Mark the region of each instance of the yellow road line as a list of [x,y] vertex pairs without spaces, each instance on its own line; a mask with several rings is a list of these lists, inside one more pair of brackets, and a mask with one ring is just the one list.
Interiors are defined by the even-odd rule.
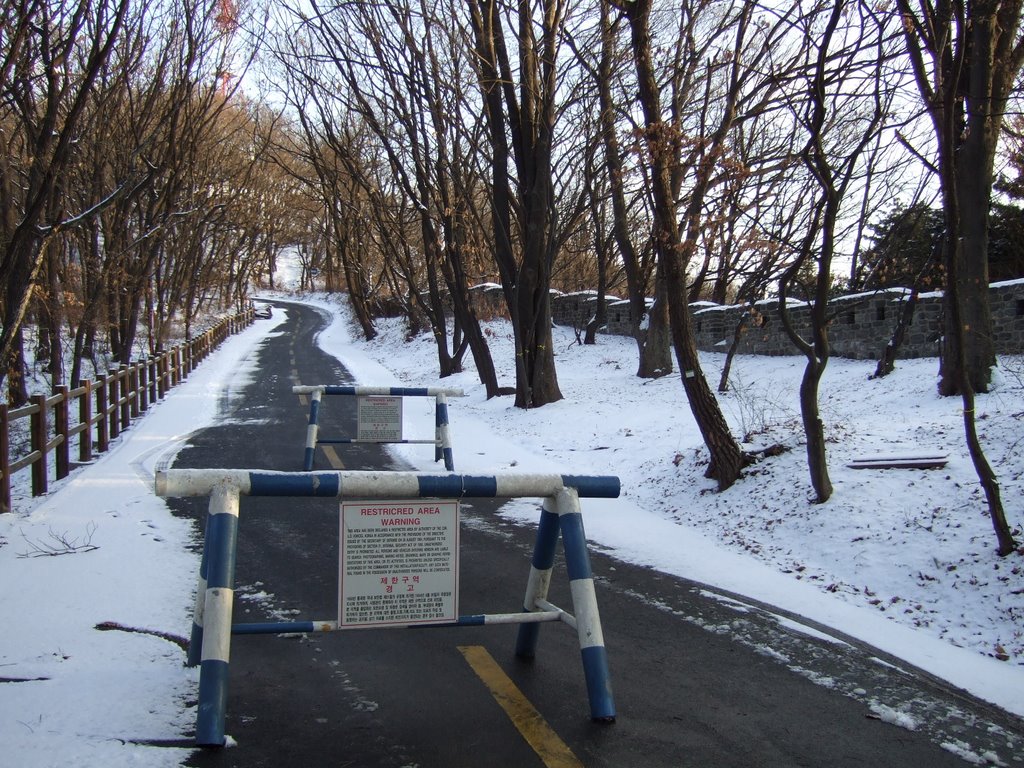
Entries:
[[345,467],[343,462],[332,445],[321,445],[322,449],[332,467],[337,470],[343,470]]
[[504,672],[485,648],[481,646],[458,646],[459,650],[473,670],[488,688],[497,702],[503,709],[524,738],[548,768],[584,768],[582,764]]
[[305,394],[298,395],[300,405],[305,406],[309,406],[309,400]]

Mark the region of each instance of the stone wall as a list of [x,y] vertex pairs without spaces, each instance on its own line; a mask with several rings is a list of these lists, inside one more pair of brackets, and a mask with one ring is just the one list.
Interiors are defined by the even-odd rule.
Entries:
[[[890,338],[909,294],[908,289],[889,289],[882,291],[846,296],[833,301],[829,336],[833,355],[857,359],[877,359]],[[1001,354],[1024,354],[1024,279],[991,284],[990,296],[996,351]],[[779,320],[777,300],[765,300],[755,305],[756,319],[742,336],[738,351],[744,354],[791,355],[796,353]],[[941,331],[941,292],[919,295],[912,323],[900,351],[901,358],[938,356]],[[705,301],[692,305],[698,348],[705,351],[728,351],[738,321],[746,306],[719,306]],[[593,317],[597,299],[596,291],[554,295],[552,303],[553,320],[557,324],[581,328]],[[608,320],[602,332],[629,336],[631,327],[629,302],[612,297],[606,297]],[[806,336],[809,330],[809,306],[795,301],[789,305],[795,327]]]

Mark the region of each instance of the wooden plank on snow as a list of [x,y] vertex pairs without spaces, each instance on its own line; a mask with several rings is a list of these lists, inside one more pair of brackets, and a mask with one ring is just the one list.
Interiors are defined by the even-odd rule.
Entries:
[[893,455],[885,455],[854,458],[847,466],[854,469],[881,469],[904,468],[931,469],[945,467],[948,461],[948,456],[944,454],[928,453],[929,454]]

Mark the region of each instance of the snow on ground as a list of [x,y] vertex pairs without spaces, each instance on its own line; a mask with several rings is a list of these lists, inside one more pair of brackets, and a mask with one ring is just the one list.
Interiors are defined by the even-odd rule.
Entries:
[[[620,501],[585,500],[584,515],[588,538],[620,558],[707,583],[804,615],[871,643],[1014,712],[1024,715],[1024,554],[996,557],[994,533],[964,441],[960,399],[936,396],[936,360],[901,361],[890,377],[869,381],[874,361],[830,360],[820,393],[835,494],[827,504],[813,504],[797,400],[803,357],[737,357],[733,363],[730,392],[719,400],[736,434],[748,436],[747,448],[781,443],[793,450],[755,464],[736,485],[721,494],[703,475],[708,460],[677,375],[649,382],[635,377],[637,354],[632,338],[601,336],[594,346],[577,345],[573,329],[556,328],[554,342],[562,400],[532,411],[513,408],[511,396],[486,400],[468,355],[465,373],[438,379],[434,338],[428,334],[408,341],[401,320],[378,322],[379,336],[368,344],[345,322],[320,335],[319,345],[341,358],[362,384],[463,387],[468,396],[449,400],[456,468],[460,472],[535,471],[618,475],[624,488]],[[991,395],[978,396],[978,423],[989,458],[999,477],[1007,513],[1022,544],[1024,519],[1024,358],[1004,359]],[[942,470],[854,470],[845,465],[856,457],[924,452],[948,454],[949,464]],[[514,386],[511,328],[498,320],[485,328],[502,386]],[[396,445],[391,449],[424,470],[434,467],[431,448]],[[716,386],[725,355],[704,353],[701,365]],[[533,523],[533,504],[509,504],[510,514]]]
[[[703,476],[706,460],[677,376],[648,382],[635,378],[636,352],[631,339],[602,336],[596,346],[579,346],[572,331],[555,329],[561,401],[529,412],[513,408],[510,396],[487,401],[472,370],[439,381],[432,338],[406,340],[399,321],[382,321],[375,341],[358,341],[344,307],[315,296],[308,299],[339,317],[317,342],[345,363],[361,384],[463,387],[468,397],[449,400],[456,468],[460,472],[536,471],[619,475],[623,498],[582,502],[588,538],[619,558],[703,582],[808,618],[874,645],[1020,715],[1024,715],[1024,555],[996,558],[991,527],[963,441],[959,401],[935,396],[935,360],[903,361],[887,380],[868,381],[874,363],[832,359],[821,391],[835,494],[825,505],[812,505],[795,398],[803,360],[796,358],[737,358],[732,390],[721,402],[736,432],[761,445],[781,443],[793,449],[756,465],[732,488],[721,494]],[[218,400],[242,387],[254,350],[285,316],[280,310],[229,340],[184,383],[123,435],[110,452],[38,500],[17,498],[14,513],[0,517],[0,603],[10,620],[0,640],[0,679],[32,682],[0,682],[0,744],[17,766],[167,766],[180,764],[188,750],[146,746],[137,741],[179,739],[193,727],[196,672],[182,667],[183,653],[175,643],[156,634],[95,629],[100,624],[185,636],[190,624],[197,556],[189,547],[195,533],[189,523],[176,519],[152,491],[152,473],[186,443],[190,432],[217,419]],[[1024,360],[1005,360],[992,394],[978,398],[982,438],[1000,480],[1010,522],[1020,529],[1024,448]],[[951,461],[943,470],[851,470],[844,465],[854,457],[922,451],[947,453]],[[491,322],[486,329],[502,385],[513,385],[511,333],[506,323]],[[423,470],[440,471],[430,446],[391,446],[398,457]],[[432,431],[432,404],[408,400],[405,411],[410,430]],[[504,513],[532,526],[537,516],[534,502],[512,502]],[[708,354],[702,358],[709,379],[716,383],[723,356]],[[81,546],[77,554],[46,556],[45,549]]]
[[77,471],[41,500],[15,495],[13,513],[0,516],[0,607],[7,618],[0,642],[0,765],[22,768],[152,766],[179,766],[192,750],[149,746],[133,742],[179,740],[194,727],[198,671],[184,667],[184,650],[172,640],[186,638],[190,628],[198,561],[190,546],[196,533],[191,523],[172,516],[164,501],[154,495],[152,473],[186,444],[190,432],[214,422],[220,398],[243,387],[251,370],[248,357],[283,316],[273,320],[262,320],[227,341],[182,384],[132,426],[95,464]]

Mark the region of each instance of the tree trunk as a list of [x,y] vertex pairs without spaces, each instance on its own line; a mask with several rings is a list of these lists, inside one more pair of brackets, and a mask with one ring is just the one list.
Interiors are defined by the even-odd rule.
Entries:
[[810,479],[816,496],[816,503],[823,503],[831,497],[833,490],[828,469],[824,425],[820,415],[818,401],[819,384],[826,365],[810,362],[806,365],[800,388],[800,397],[802,421],[807,443],[807,456]]
[[49,336],[47,340],[49,345],[47,352],[51,382],[51,388],[64,383],[64,360],[62,350],[63,344],[64,310],[60,277],[60,261],[57,257],[57,248],[64,245],[55,243],[49,249],[47,270],[48,288],[45,306]]
[[749,310],[742,313],[734,329],[733,339],[727,352],[719,382],[718,393],[724,393],[728,392],[729,386],[729,377],[732,363],[745,330],[751,319],[752,312]]
[[547,281],[530,281],[528,271],[520,270],[520,280],[514,291],[516,311],[513,315],[513,325],[517,354],[516,408],[526,408],[538,407],[562,399],[555,370],[551,321],[550,296]]
[[[545,9],[541,40],[533,39],[533,7],[522,3],[518,10],[518,29],[509,36],[518,41],[520,58],[514,74],[506,47],[506,34],[502,22],[503,15],[493,0],[472,0],[470,9],[475,40],[480,87],[491,148],[491,205],[495,255],[514,332],[516,352],[516,407],[524,408],[539,407],[561,399],[552,346],[550,296],[551,269],[556,249],[552,155],[557,52],[563,18],[556,3]],[[514,202],[510,182],[509,165],[514,156],[517,174]],[[517,238],[512,238],[513,203],[517,212]]]
[[20,407],[27,404],[29,398],[26,379],[26,364],[24,350],[24,337],[22,328],[18,327],[12,335],[9,356],[6,370],[8,397],[8,404],[12,407]]
[[[674,369],[672,358],[672,339],[669,325],[668,302],[660,265],[656,268],[655,295],[653,304],[648,309],[642,294],[637,302],[631,298],[631,315],[633,319],[633,335],[638,345],[639,359],[637,376],[641,378],[658,378],[671,374]],[[634,306],[640,306],[640,311],[633,310]]]
[[593,245],[596,255],[598,275],[597,296],[593,315],[586,323],[583,343],[587,345],[595,345],[597,332],[607,324],[607,312],[606,299],[608,282],[607,270],[613,239],[607,234],[603,212],[602,200],[604,196],[604,185],[598,181],[598,175],[594,165],[593,153],[588,152],[584,172],[584,183],[587,188],[587,200],[593,224]]
[[[356,267],[352,265],[339,248],[341,266],[346,283],[350,303],[352,307],[365,339],[369,341],[373,340],[377,334],[367,302],[366,293]],[[333,249],[328,245],[329,254]],[[336,221],[332,226],[337,226]]]
[[[451,273],[449,283],[456,320],[463,330],[478,373],[479,380],[484,385],[487,400],[500,394],[497,375],[489,347],[480,326],[479,320],[468,292],[468,288],[461,251],[455,250],[449,259],[448,266]],[[454,241],[454,227],[446,225],[446,237]]]
[[911,289],[911,293],[901,308],[896,326],[890,339],[881,355],[872,378],[881,378],[890,374],[895,368],[895,360],[899,349],[903,342],[907,330],[912,323],[918,295],[916,286]]
[[[988,257],[988,215],[992,188],[991,159],[986,163],[985,152],[977,145],[981,142],[968,139],[959,150],[955,177],[952,181],[958,188],[961,242],[959,247],[948,250],[949,258],[957,258],[955,270],[947,263],[946,276],[957,275],[956,292],[960,294],[960,312],[955,311],[948,290],[944,296],[944,332],[939,385],[940,394],[947,396],[960,392],[961,365],[974,392],[988,392],[991,379],[991,369],[996,364],[989,298]],[[958,315],[961,323],[959,329],[952,327]]]
[[[705,475],[718,481],[719,490],[724,490],[737,481],[746,462],[746,458],[733,436],[701,368],[688,306],[684,300],[669,301],[669,321],[674,349],[679,366],[683,385],[691,410],[710,454],[710,463]],[[678,291],[677,296],[686,289],[682,267],[673,251],[661,255],[670,264],[666,272],[666,286],[670,294]]]

